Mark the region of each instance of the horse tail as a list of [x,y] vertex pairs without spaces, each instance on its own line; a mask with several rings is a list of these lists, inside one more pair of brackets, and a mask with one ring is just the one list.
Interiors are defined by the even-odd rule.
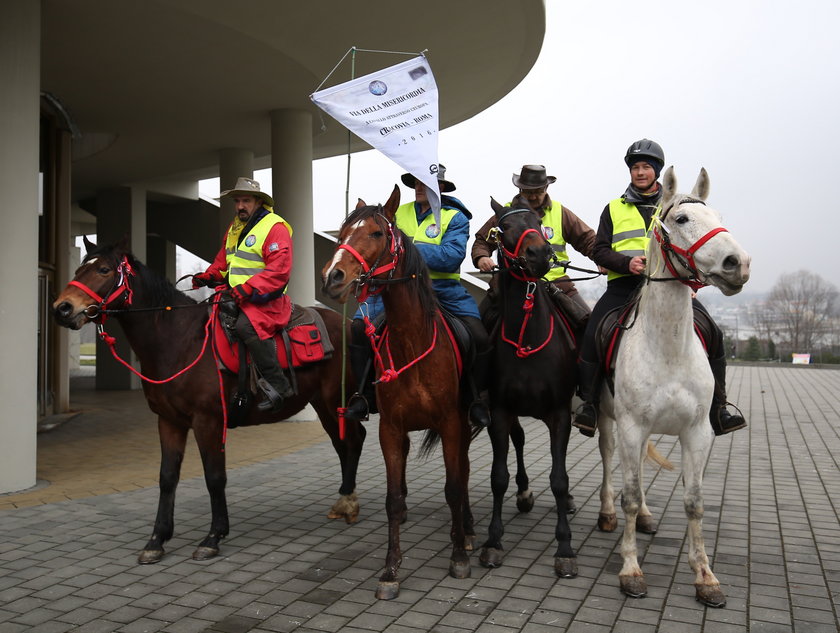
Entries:
[[434,429],[427,429],[425,433],[420,447],[418,451],[419,458],[428,458],[440,442],[440,436]]
[[653,442],[648,439],[647,448],[646,460],[656,464],[665,469],[670,471],[674,469],[674,465],[666,458],[657,451]]

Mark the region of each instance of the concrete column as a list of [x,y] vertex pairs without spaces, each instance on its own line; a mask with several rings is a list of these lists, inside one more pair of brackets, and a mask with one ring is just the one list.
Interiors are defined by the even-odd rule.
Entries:
[[0,493],[22,490],[36,485],[37,412],[38,218],[39,128],[41,21],[40,3],[27,0],[5,0],[0,11],[0,129],[0,190],[14,197],[15,203],[0,205],[0,219],[9,237],[0,249],[0,270],[6,271],[0,303],[0,378],[0,438]]
[[[239,177],[253,178],[253,171],[254,156],[253,151],[239,148],[226,148],[219,151],[219,161],[220,192],[234,188],[236,182]],[[232,200],[223,198],[220,202],[218,222],[219,229],[218,234],[218,242],[219,246],[233,218],[234,208]],[[263,182],[260,187],[265,187]]]
[[[71,135],[69,131],[63,130],[58,133],[56,189],[56,235],[55,239],[56,251],[55,291],[57,295],[66,285],[74,273],[78,260],[78,249],[74,247],[71,231]],[[69,411],[69,372],[71,329],[55,326],[53,330],[54,344],[51,352],[53,361],[53,383],[55,395],[55,413],[63,413]],[[67,254],[68,248],[77,255],[72,263]]]
[[287,109],[271,111],[272,192],[275,203],[275,210],[289,222],[293,228],[294,262],[288,293],[295,303],[302,305],[312,305],[315,301],[316,276],[314,256],[314,237],[312,177],[313,144],[311,115],[308,111]]
[[[96,204],[97,212],[97,242],[101,244],[114,244],[128,235],[130,240],[130,249],[137,259],[146,262],[146,193],[144,189],[133,187],[116,187],[98,192]],[[117,362],[112,356],[108,346],[97,338],[97,356],[96,389],[108,390],[140,389],[140,379]],[[119,356],[136,367],[138,366],[124,333],[115,319],[111,318],[107,322],[106,331],[117,339],[115,349]]]
[[[149,234],[147,240],[147,259],[144,261],[149,268],[159,273],[174,284],[177,279],[176,266],[176,244],[158,235]],[[183,288],[189,287],[188,283],[184,282],[181,286]]]

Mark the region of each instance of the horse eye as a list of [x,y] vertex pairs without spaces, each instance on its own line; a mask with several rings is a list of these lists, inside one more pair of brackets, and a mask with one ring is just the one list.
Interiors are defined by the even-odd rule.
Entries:
[[100,275],[105,275],[109,273],[111,269],[107,266],[101,266],[98,271]]
[[377,239],[384,237],[384,232],[380,231],[376,231],[372,233],[371,232],[370,237]]
[[688,215],[682,214],[678,216],[677,216],[676,220],[675,220],[677,224],[684,224],[689,221]]

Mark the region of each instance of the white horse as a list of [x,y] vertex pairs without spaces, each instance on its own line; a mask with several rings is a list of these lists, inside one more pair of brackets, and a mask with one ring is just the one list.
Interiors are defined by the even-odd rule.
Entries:
[[621,591],[630,597],[644,597],[648,589],[637,558],[636,531],[656,531],[642,488],[642,465],[651,433],[678,435],[681,447],[689,563],[695,573],[696,600],[710,606],[723,607],[727,601],[710,567],[702,535],[703,500],[702,491],[703,472],[714,439],[708,416],[713,397],[714,381],[704,349],[693,328],[692,292],[703,285],[716,285],[726,296],[737,294],[750,277],[750,258],[721,224],[719,213],[704,204],[710,186],[706,169],[702,169],[691,195],[679,194],[672,166],[664,173],[661,212],[652,222],[653,235],[647,248],[647,270],[650,280],[642,289],[635,320],[623,336],[617,355],[613,396],[606,387],[602,395],[599,422],[603,475],[599,527],[610,532],[616,528],[614,493],[610,472],[615,443],[613,428],[615,422],[623,475],[622,506],[626,519],[621,548],[623,563],[619,576]]

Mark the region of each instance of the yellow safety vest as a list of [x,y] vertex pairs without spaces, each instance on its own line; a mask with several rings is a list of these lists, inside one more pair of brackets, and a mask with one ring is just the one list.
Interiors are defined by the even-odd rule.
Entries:
[[266,268],[263,258],[263,245],[271,229],[278,223],[284,223],[291,237],[292,228],[282,217],[270,211],[249,230],[248,235],[237,244],[239,235],[229,231],[225,243],[226,255],[228,284],[232,287],[243,283]]
[[[453,209],[441,208],[440,213],[441,226],[434,225],[434,214],[430,213],[418,225],[414,201],[399,206],[395,215],[397,227],[403,231],[415,243],[440,244],[451,220],[460,211]],[[460,280],[460,273],[435,271],[430,268],[430,279],[449,279]]]
[[[643,217],[634,204],[626,202],[621,198],[610,201],[609,210],[613,226],[612,242],[611,244],[612,250],[628,257],[642,256],[645,254],[650,237]],[[608,282],[619,277],[628,276],[628,273],[618,273],[608,269]]]

